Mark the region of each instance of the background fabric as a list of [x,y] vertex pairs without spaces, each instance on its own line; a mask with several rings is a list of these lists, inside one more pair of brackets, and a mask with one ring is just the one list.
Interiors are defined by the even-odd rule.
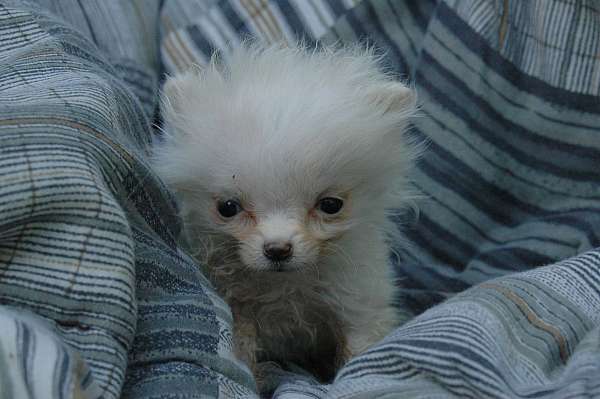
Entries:
[[413,177],[423,196],[418,217],[411,214],[397,220],[407,236],[393,261],[403,302],[420,315],[343,368],[332,385],[319,385],[308,376],[282,372],[275,398],[565,398],[600,397],[600,248],[600,137],[600,6],[594,1],[541,0],[523,1],[296,0],[36,1],[0,0],[0,215],[0,398],[117,398],[257,397],[248,370],[231,356],[230,314],[191,258],[174,242],[180,228],[174,200],[148,167],[156,93],[163,72],[174,73],[194,63],[204,64],[214,49],[225,51],[249,35],[269,41],[302,39],[327,43],[367,40],[386,53],[385,66],[399,77],[414,82],[423,106],[413,122],[412,133],[430,144]]
[[157,32],[158,2],[42,2],[36,4],[13,1],[0,1],[0,243],[0,398],[129,398],[172,397],[185,392],[185,397],[249,397],[255,386],[246,368],[231,357],[230,311],[214,293],[195,263],[175,246],[174,238],[179,228],[174,202],[147,165],[151,135],[149,119],[156,103],[158,33],[144,33],[142,27]]

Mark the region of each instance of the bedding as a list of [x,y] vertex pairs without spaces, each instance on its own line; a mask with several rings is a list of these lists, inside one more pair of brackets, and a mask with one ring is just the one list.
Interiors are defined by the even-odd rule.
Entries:
[[258,36],[267,41],[304,39],[308,42],[341,43],[367,41],[381,51],[389,72],[415,85],[421,107],[411,129],[416,139],[427,141],[427,149],[412,178],[421,195],[417,212],[396,218],[406,235],[391,258],[400,288],[398,302],[417,315],[381,342],[345,365],[331,384],[322,385],[300,370],[273,373],[271,397],[282,398],[600,398],[600,93],[600,5],[592,0],[471,1],[441,0],[134,0],[130,1],[52,0],[25,1],[0,0],[0,398],[258,398],[252,376],[231,353],[231,314],[177,238],[181,227],[175,200],[147,165],[153,140],[160,140],[157,92],[162,76],[208,61],[214,49],[224,53],[245,37]]

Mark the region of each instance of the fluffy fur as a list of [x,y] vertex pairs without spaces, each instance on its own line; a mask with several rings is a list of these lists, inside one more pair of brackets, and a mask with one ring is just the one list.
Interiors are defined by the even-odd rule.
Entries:
[[[236,49],[224,63],[217,62],[167,79],[163,92],[164,140],[156,149],[154,167],[179,196],[187,238],[221,295],[232,306],[236,352],[257,373],[257,364],[264,361],[293,362],[311,370],[324,379],[332,377],[336,369],[348,359],[384,337],[401,319],[391,305],[395,290],[388,265],[388,237],[397,233],[386,212],[403,208],[410,198],[406,176],[417,152],[404,133],[408,119],[415,111],[414,92],[382,72],[372,51],[358,48],[309,50],[300,46],[275,46],[244,45]],[[263,246],[270,242],[290,242],[294,254],[287,261],[272,262],[263,254]],[[326,196],[344,200],[341,212],[331,216],[322,211],[318,201]],[[240,214],[224,219],[218,212],[218,204],[231,199],[240,204]]]

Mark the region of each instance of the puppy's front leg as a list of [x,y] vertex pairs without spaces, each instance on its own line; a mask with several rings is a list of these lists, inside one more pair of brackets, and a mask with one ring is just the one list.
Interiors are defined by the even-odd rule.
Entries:
[[374,310],[351,321],[346,333],[349,351],[353,357],[363,352],[383,339],[386,335],[392,331],[394,327],[400,324],[397,312],[393,307],[389,306]]
[[250,319],[242,317],[238,315],[234,315],[233,337],[234,349],[234,353],[236,357],[247,365],[253,373],[256,368],[257,362],[257,354],[259,349],[258,340],[258,336],[255,323]]
[[253,319],[234,314],[233,340],[234,344],[234,353],[237,358],[245,363],[249,368],[256,381],[258,392],[262,392],[268,387],[266,384],[269,373],[273,369],[274,363],[269,362],[265,363],[258,363],[258,355],[261,348],[260,341],[256,324]]

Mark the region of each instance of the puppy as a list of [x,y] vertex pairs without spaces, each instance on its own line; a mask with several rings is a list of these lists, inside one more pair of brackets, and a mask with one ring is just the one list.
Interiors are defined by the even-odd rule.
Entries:
[[395,289],[388,264],[389,240],[397,236],[395,225],[388,219],[388,211],[402,209],[412,197],[407,185],[407,175],[417,152],[405,134],[408,119],[415,111],[415,92],[383,73],[373,52],[359,48],[309,50],[301,46],[245,44],[234,50],[223,63],[213,60],[210,65],[168,78],[162,96],[165,137],[154,153],[154,168],[179,197],[186,237],[200,263],[204,264],[213,283],[233,311],[235,353],[259,376],[259,363],[270,361],[301,366],[327,381],[343,363],[383,337],[404,318],[392,305]]

